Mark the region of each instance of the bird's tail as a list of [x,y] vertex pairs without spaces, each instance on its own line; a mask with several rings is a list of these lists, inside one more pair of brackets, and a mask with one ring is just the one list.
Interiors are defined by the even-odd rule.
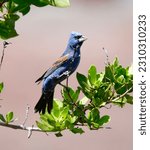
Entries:
[[51,91],[47,93],[42,93],[41,97],[40,98],[40,99],[36,105],[34,109],[36,114],[36,112],[40,112],[38,113],[42,112],[43,115],[47,109],[48,113],[50,113],[53,107],[53,101],[54,91]]

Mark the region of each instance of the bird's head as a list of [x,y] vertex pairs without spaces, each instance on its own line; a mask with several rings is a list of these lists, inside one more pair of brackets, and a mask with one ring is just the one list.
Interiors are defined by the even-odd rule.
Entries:
[[87,38],[80,33],[76,32],[71,32],[70,39],[69,37],[69,42],[68,42],[70,47],[74,48],[75,49],[79,48]]

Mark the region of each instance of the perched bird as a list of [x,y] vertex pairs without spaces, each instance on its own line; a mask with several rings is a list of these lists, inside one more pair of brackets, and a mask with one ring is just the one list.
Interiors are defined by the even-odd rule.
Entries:
[[34,82],[38,82],[40,83],[43,79],[42,94],[40,98],[40,99],[36,105],[34,109],[35,109],[35,112],[42,112],[43,115],[47,109],[49,114],[50,113],[53,107],[53,102],[54,90],[57,84],[61,83],[64,80],[68,77],[75,71],[79,64],[80,60],[80,48],[83,43],[86,39],[81,33],[75,32],[71,32],[71,34],[66,49],[60,58],[53,64],[51,68],[50,68],[38,79]]

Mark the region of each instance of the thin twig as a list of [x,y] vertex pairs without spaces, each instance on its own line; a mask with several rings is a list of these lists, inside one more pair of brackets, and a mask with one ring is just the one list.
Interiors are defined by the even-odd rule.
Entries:
[[0,64],[0,71],[1,69],[4,58],[5,53],[5,49],[8,47],[6,46],[12,43],[4,41],[3,43],[3,47],[1,59]]
[[110,107],[104,106],[103,107],[107,109],[111,109],[112,107],[112,105],[108,106]]
[[25,119],[22,125],[23,126],[25,126],[26,123],[29,115],[29,111],[30,107],[31,106],[27,105],[25,117]]
[[[132,90],[132,86],[131,88],[126,91],[126,92],[121,95],[120,95],[113,99],[107,102],[106,105],[116,101],[119,100],[119,99],[124,97],[128,92]],[[103,107],[105,106],[102,106],[99,108]]]
[[105,50],[104,46],[102,49],[104,50],[106,56],[106,60],[105,64],[108,65],[110,64],[109,59],[108,52],[106,48]]
[[73,101],[73,100],[69,92],[69,87],[68,87],[64,85],[59,83],[59,84],[65,88],[67,92],[69,97],[72,102],[71,104],[79,108],[80,109],[76,103],[74,102]]
[[126,92],[121,95],[120,95],[111,101],[113,102],[125,96],[128,92],[132,90],[133,87],[131,87],[131,88],[126,91]]
[[68,87],[69,83],[69,77],[67,75],[66,83],[66,87]]
[[[74,101],[73,103],[73,100],[70,94],[68,84],[69,81],[68,80],[69,78],[67,76],[66,85],[66,86],[61,83],[58,84],[60,85],[64,88],[65,88],[71,101],[72,101],[71,104],[78,108],[82,111],[83,110],[79,107],[78,106]],[[64,99],[63,95],[62,96]],[[61,93],[62,95],[62,92]]]
[[[68,95],[72,102],[73,102],[73,100],[69,92],[68,82],[68,78],[67,77],[66,86],[61,83],[58,83],[64,88],[65,88],[68,94]],[[75,106],[77,105],[73,103]]]

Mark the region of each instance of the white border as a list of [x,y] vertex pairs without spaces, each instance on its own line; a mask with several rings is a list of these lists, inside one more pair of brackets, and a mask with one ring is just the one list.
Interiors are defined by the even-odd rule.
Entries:
[[[150,150],[150,5],[149,0],[133,0],[133,72],[134,76],[133,97],[134,98],[133,111],[133,150]],[[146,118],[147,116],[146,122],[147,120],[146,127],[146,135],[140,135],[140,132],[138,131],[139,125],[140,127],[139,119],[140,105],[139,98],[139,94],[140,90],[138,84],[141,78],[141,74],[138,71],[138,43],[139,36],[138,38],[138,15],[146,15],[146,28],[147,26],[146,33],[146,57],[147,57],[146,62],[147,66],[147,70],[144,76],[145,76],[146,80],[147,87],[146,90],[147,93],[146,98]]]

